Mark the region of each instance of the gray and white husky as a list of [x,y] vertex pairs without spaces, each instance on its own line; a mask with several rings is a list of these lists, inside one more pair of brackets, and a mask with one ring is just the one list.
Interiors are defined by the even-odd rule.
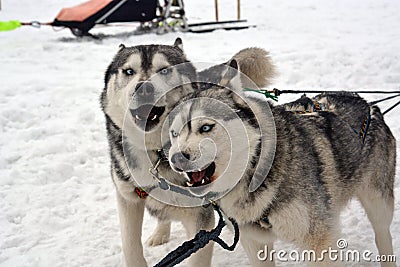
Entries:
[[[129,47],[122,45],[107,69],[105,76],[105,87],[101,95],[101,106],[105,114],[111,159],[111,175],[116,188],[121,230],[122,244],[126,267],[141,266],[146,266],[141,239],[144,207],[159,220],[156,230],[148,240],[148,244],[154,246],[167,242],[170,235],[170,220],[181,221],[189,237],[193,237],[200,229],[211,229],[214,225],[214,217],[212,209],[200,207],[185,208],[168,205],[153,198],[151,194],[146,198],[147,193],[138,184],[137,180],[152,182],[153,178],[149,171],[159,159],[162,146],[161,141],[161,128],[167,115],[175,104],[184,96],[197,90],[196,80],[198,75],[193,65],[187,60],[182,48],[182,41],[178,38],[172,46],[166,45],[144,45]],[[210,244],[189,259],[190,266],[211,266],[212,245]],[[179,184],[182,180],[182,175],[178,174],[171,169],[167,161],[161,161],[158,169],[161,175],[173,180]],[[240,63],[240,58],[251,58],[251,50],[236,54]]]
[[[390,230],[394,207],[393,184],[394,186],[396,150],[395,140],[378,107],[370,105],[356,94],[322,94],[309,101],[318,101],[325,109],[300,115],[294,111],[302,104],[297,102],[283,106],[273,106],[263,99],[241,92],[243,87],[236,73],[226,70],[219,85],[203,86],[204,90],[196,92],[182,100],[171,113],[169,132],[171,144],[169,152],[169,161],[174,170],[185,175],[185,181],[189,187],[210,187],[213,191],[220,178],[224,180],[220,184],[233,183],[233,189],[217,201],[224,213],[238,222],[241,233],[241,242],[253,266],[275,266],[273,261],[259,261],[258,252],[268,246],[268,250],[273,249],[273,242],[277,238],[291,242],[303,250],[314,250],[318,257],[330,248],[337,249],[337,241],[340,236],[339,215],[344,206],[354,197],[360,200],[374,229],[376,242],[380,255],[392,255],[393,251]],[[254,190],[251,185],[258,166],[267,166],[260,186]],[[356,131],[361,128],[366,116],[370,119],[369,128],[363,144]],[[321,261],[310,261],[309,265],[326,266],[335,266],[343,263],[330,261],[327,256]],[[243,164],[236,159],[246,153],[250,154],[243,170]],[[215,149],[207,149],[205,144],[213,141]],[[383,262],[381,266],[396,266],[393,262]],[[237,68],[237,63],[231,60],[230,67]],[[238,136],[241,127],[245,128],[244,135]]]

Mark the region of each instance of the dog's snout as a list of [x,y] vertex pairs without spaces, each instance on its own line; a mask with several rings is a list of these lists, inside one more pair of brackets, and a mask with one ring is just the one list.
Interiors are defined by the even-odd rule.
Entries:
[[185,163],[186,162],[189,160],[190,160],[190,155],[186,153],[177,153],[171,156],[171,162],[176,170],[181,171],[185,170],[184,169]]
[[150,82],[139,82],[136,86],[135,91],[138,95],[147,97],[152,96],[154,95],[154,91],[155,91],[153,84]]

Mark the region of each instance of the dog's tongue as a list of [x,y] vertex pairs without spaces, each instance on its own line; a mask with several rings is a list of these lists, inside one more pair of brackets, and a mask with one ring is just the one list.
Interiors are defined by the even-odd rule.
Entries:
[[146,118],[154,116],[154,111],[153,106],[149,105],[144,105],[140,107],[136,110],[136,111],[138,115],[142,118]]
[[201,182],[205,175],[206,171],[204,170],[197,172],[193,172],[192,175],[192,179],[194,183]]

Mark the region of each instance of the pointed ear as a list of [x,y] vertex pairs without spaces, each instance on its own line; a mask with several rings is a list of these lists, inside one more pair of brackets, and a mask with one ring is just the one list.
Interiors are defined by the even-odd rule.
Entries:
[[238,63],[235,59],[233,59],[228,62],[224,64],[226,68],[227,69],[220,82],[220,85],[228,88],[229,90],[228,97],[229,95],[238,106],[246,106],[246,104],[241,95],[242,86],[239,68]]
[[229,85],[229,84],[233,85],[233,83],[232,82],[238,78],[240,82],[240,73],[238,69],[239,68],[238,65],[237,61],[234,59],[233,59],[226,63],[225,64],[227,67],[225,74],[223,74],[222,78],[219,84],[225,87]]
[[178,39],[177,37],[174,43],[174,47],[175,46],[182,50],[183,52],[183,46],[182,39],[178,37]]
[[119,50],[117,51],[121,51],[127,47],[123,44],[120,44],[119,46]]
[[236,59],[233,59],[229,61],[229,63],[228,61],[226,65],[230,66],[230,67],[235,69],[238,70],[239,70],[238,61],[237,63]]

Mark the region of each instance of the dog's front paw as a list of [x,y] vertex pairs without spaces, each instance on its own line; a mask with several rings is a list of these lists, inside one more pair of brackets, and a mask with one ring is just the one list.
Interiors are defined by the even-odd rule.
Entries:
[[170,232],[162,231],[155,231],[149,238],[146,242],[147,246],[156,246],[161,245],[168,242],[170,237]]

